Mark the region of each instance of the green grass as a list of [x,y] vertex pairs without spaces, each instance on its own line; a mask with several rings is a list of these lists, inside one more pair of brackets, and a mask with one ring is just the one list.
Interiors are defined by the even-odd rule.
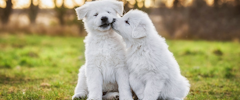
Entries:
[[[32,99],[36,100],[41,99],[49,100],[56,99],[71,99],[77,82],[78,69],[84,64],[84,48],[83,37],[54,37],[46,36],[24,35],[0,35],[0,100],[4,100],[8,99],[13,100],[21,100]],[[186,99],[189,100],[216,100],[214,99],[223,100],[240,100],[240,44],[235,42],[220,42],[198,41],[174,40],[168,40],[169,48],[173,53],[177,60],[180,66],[182,74],[188,78],[191,84],[191,89],[189,94]]]

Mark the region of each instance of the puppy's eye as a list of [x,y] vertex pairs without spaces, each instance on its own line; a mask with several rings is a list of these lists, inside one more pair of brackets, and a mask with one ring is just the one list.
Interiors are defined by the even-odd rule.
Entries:
[[125,22],[126,23],[130,25],[127,19]]
[[108,11],[106,12],[110,14],[110,12]]
[[99,14],[97,13],[95,14],[93,15],[96,16]]

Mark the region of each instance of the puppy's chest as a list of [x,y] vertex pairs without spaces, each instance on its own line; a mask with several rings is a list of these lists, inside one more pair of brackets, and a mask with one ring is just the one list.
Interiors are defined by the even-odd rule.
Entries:
[[100,41],[98,42],[91,42],[87,44],[86,45],[86,52],[90,53],[91,54],[100,54],[108,56],[109,55],[117,51],[117,44],[116,44],[112,41],[103,41],[105,42]]
[[123,50],[115,43],[117,42],[111,41],[102,41],[98,42],[93,42],[86,45],[86,50],[85,54],[86,58],[86,61],[99,67],[106,67],[110,66],[113,67],[117,65],[123,61],[124,57],[123,54],[124,56]]
[[108,66],[110,67],[105,67],[107,66],[100,68],[100,72],[101,71],[104,83],[114,83],[115,81],[115,70],[116,72],[115,68]]

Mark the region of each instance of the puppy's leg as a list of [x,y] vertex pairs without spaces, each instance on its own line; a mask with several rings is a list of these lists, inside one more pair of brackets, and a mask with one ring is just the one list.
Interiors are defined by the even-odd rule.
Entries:
[[137,95],[138,99],[142,100],[143,99],[144,87],[145,87],[143,83],[132,74],[130,74],[129,79],[130,85],[136,95]]
[[87,66],[86,69],[87,82],[88,90],[89,94],[88,95],[88,99],[86,100],[102,100],[102,83],[103,85],[102,75],[99,68],[95,66]]
[[86,97],[88,93],[87,88],[86,80],[85,71],[85,66],[84,65],[80,68],[78,76],[78,82],[74,92],[74,96],[73,94],[72,99],[77,98],[82,98]]
[[120,100],[133,100],[131,91],[129,81],[129,77],[128,79],[129,74],[127,68],[125,67],[119,67],[118,69],[117,67],[116,79],[118,84],[119,96]]
[[144,92],[144,96],[143,100],[157,100],[164,85],[164,81],[166,80],[159,80],[152,78],[148,80],[147,80]]

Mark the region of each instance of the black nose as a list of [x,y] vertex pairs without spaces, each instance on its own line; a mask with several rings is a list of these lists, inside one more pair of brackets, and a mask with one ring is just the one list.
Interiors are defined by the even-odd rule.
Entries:
[[107,22],[108,20],[108,18],[104,16],[104,17],[101,18],[102,23],[103,22]]

